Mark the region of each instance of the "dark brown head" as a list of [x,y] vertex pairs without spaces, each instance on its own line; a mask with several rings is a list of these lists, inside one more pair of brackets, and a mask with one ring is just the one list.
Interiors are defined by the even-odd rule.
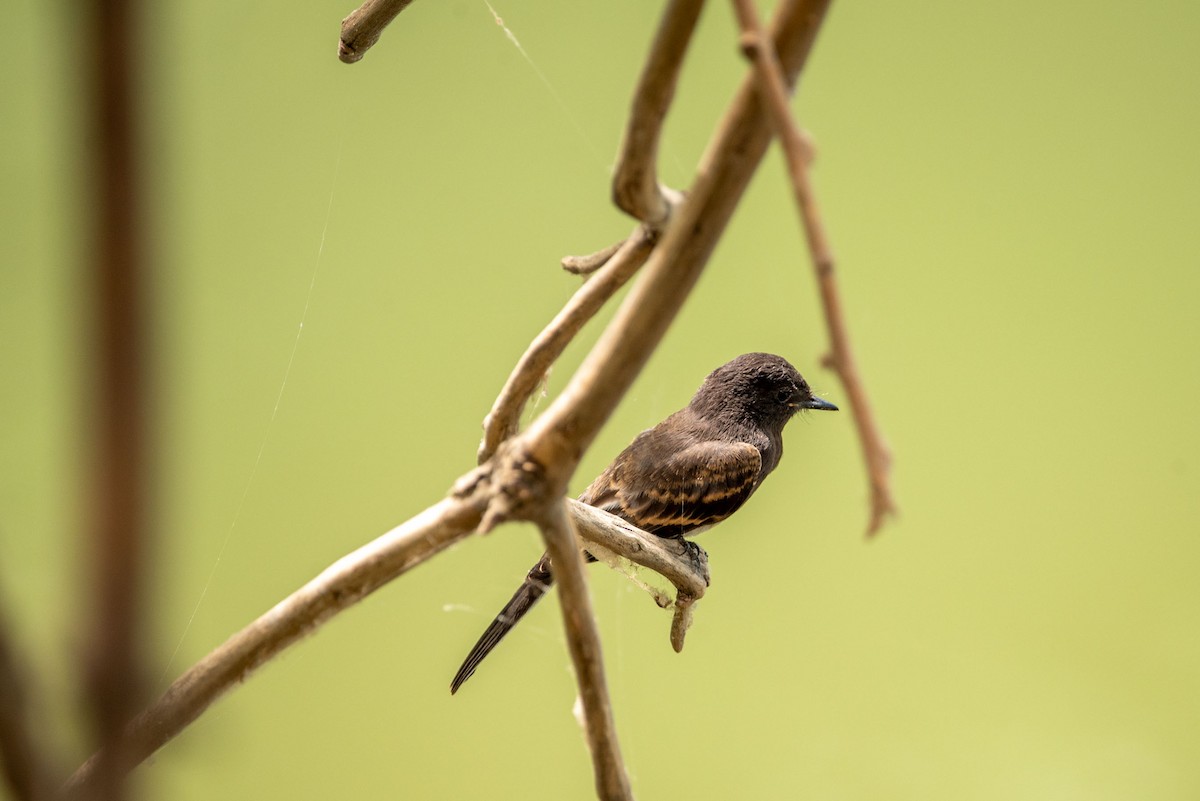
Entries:
[[745,422],[754,422],[768,429],[780,429],[800,409],[828,410],[837,411],[835,405],[813,395],[807,383],[791,364],[781,357],[766,353],[749,353],[738,357],[713,371],[706,379],[690,403],[691,408],[705,417],[732,417]]

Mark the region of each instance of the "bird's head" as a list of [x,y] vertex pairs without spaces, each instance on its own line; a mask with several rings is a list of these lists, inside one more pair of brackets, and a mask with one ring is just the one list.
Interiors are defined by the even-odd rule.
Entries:
[[814,395],[806,381],[788,361],[776,355],[765,353],[749,353],[738,357],[713,371],[705,380],[691,402],[692,407],[702,414],[733,414],[751,419],[766,427],[782,426],[798,411],[805,409],[836,411],[838,407]]

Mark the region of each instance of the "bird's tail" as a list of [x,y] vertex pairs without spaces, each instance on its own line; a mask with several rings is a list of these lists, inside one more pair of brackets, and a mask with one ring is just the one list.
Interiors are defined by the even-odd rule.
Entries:
[[530,570],[521,586],[481,636],[465,659],[451,683],[450,690],[453,695],[465,681],[472,676],[480,663],[546,592],[553,583],[549,555],[544,555]]

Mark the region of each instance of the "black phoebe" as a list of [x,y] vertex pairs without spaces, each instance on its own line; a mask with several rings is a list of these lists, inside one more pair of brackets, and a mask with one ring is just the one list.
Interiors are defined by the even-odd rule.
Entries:
[[[687,407],[637,436],[584,492],[578,500],[621,517],[642,530],[664,538],[679,539],[697,533],[729,517],[746,502],[782,458],[782,429],[799,409],[837,410],[836,406],[813,395],[807,383],[787,360],[773,354],[749,353],[738,357],[709,374]],[[550,587],[553,581],[549,558],[545,555],[531,569],[519,589],[475,644],[451,683],[454,694],[487,655]]]

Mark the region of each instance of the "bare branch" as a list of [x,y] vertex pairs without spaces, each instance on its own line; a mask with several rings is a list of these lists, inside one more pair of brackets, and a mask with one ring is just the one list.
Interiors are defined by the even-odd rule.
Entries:
[[555,583],[558,589],[568,647],[575,669],[584,716],[585,730],[594,765],[596,787],[599,798],[632,801],[633,796],[621,755],[604,670],[599,636],[588,590],[583,560],[579,551],[577,539],[564,502],[560,500],[548,505],[538,521],[554,570]]
[[871,511],[867,529],[868,538],[878,532],[886,516],[897,511],[890,484],[891,453],[871,406],[851,345],[835,274],[835,261],[808,172],[811,149],[789,111],[787,86],[773,49],[764,41],[752,0],[733,0],[742,31],[741,48],[753,64],[755,75],[776,133],[784,149],[791,179],[794,197],[805,232],[820,291],[831,348],[823,363],[837,373],[847,393],[861,443],[871,488]]
[[675,199],[657,181],[657,151],[663,123],[673,97],[684,56],[704,0],[671,0],[665,10],[636,90],[613,182],[613,200],[618,207],[635,218],[653,227],[660,227],[668,220]]
[[653,240],[643,227],[639,227],[619,248],[606,265],[581,287],[562,310],[538,336],[519,360],[484,421],[484,436],[478,451],[478,460],[481,464],[491,457],[500,443],[519,430],[520,416],[526,404],[549,368],[579,331],[603,305],[645,262],[653,247]]
[[378,41],[387,25],[413,1],[411,0],[367,0],[364,4],[349,15],[342,22],[338,48],[338,59],[348,64],[354,63],[362,59],[368,49]]

